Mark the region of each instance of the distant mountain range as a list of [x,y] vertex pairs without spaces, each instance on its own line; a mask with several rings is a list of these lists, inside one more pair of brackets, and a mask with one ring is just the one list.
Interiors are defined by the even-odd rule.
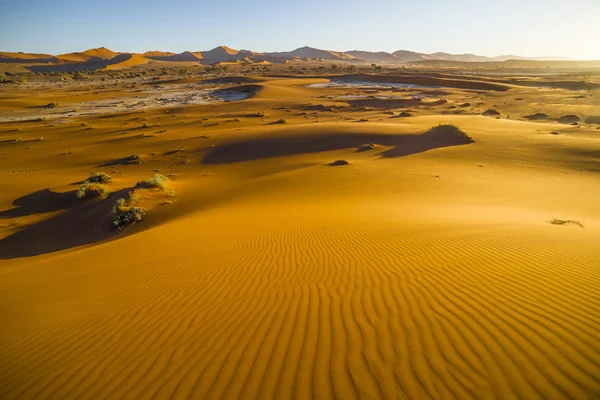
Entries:
[[0,52],[0,62],[7,63],[18,63],[37,64],[33,70],[41,71],[58,66],[58,70],[107,68],[112,69],[147,63],[152,61],[193,62],[211,65],[227,63],[248,64],[288,63],[306,61],[326,61],[358,63],[381,63],[381,64],[448,61],[457,62],[499,62],[509,60],[535,60],[539,61],[560,60],[570,60],[563,57],[535,57],[531,58],[508,55],[489,57],[471,54],[452,54],[439,52],[430,54],[401,50],[391,53],[354,50],[345,52],[323,50],[310,47],[303,47],[287,52],[255,52],[248,50],[235,50],[225,46],[220,46],[208,51],[187,51],[180,53],[149,51],[142,54],[136,53],[118,53],[103,47],[84,51],[57,55],[5,52]]

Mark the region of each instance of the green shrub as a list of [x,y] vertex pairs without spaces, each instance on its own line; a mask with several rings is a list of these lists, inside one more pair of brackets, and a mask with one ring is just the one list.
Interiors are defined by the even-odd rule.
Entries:
[[84,182],[78,189],[76,195],[77,199],[81,200],[86,198],[90,196],[90,193],[94,197],[101,198],[99,199],[104,199],[108,197],[109,191],[102,184],[98,183]]
[[87,179],[86,179],[84,183],[108,183],[113,179],[108,174],[101,172],[99,173],[94,173]]
[[158,188],[162,190],[163,190],[169,187],[168,183],[169,179],[163,175],[156,173],[151,178],[146,181],[139,182],[136,186],[140,186],[150,188]]
[[113,227],[120,229],[126,225],[134,224],[142,220],[146,216],[147,212],[145,208],[137,206],[130,205],[125,198],[119,198],[115,203],[112,209],[112,217],[113,215],[112,223]]

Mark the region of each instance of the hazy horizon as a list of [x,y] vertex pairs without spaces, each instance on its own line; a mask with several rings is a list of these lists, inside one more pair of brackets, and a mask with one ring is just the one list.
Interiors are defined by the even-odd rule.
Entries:
[[324,3],[310,0],[300,4],[281,4],[270,0],[257,4],[234,0],[214,4],[205,2],[190,4],[186,1],[176,0],[166,5],[158,1],[140,2],[94,1],[83,5],[72,0],[41,4],[28,0],[7,0],[0,5],[0,51],[60,54],[104,46],[114,51],[140,53],[151,50],[179,52],[211,49],[221,45],[262,52],[288,51],[305,46],[338,51],[360,50],[393,52],[402,49],[425,53],[443,52],[455,54],[469,53],[486,56],[515,55],[525,57],[565,57],[582,60],[600,60],[600,49],[591,42],[600,36],[600,27],[593,19],[600,14],[600,3],[593,0],[576,0],[569,3],[553,0],[507,1],[502,4],[489,4],[473,0],[449,3],[436,0],[430,0],[417,4],[401,1],[392,3],[376,0],[368,4],[335,0]]

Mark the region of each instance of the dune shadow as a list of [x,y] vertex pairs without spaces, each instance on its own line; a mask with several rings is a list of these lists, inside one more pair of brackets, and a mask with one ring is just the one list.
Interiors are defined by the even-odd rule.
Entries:
[[62,213],[28,226],[0,240],[0,259],[5,259],[34,256],[63,250],[104,240],[114,235],[110,225],[112,205],[117,198],[126,196],[130,188],[112,193],[108,199],[82,202],[76,200],[75,191],[64,193],[65,198],[58,196],[49,204],[54,204],[53,208],[45,205],[48,197],[47,189],[22,198],[27,205],[22,206],[18,209],[24,216],[26,211],[31,213],[65,209]]
[[421,98],[399,99],[391,99],[367,98],[369,99],[364,99],[350,100],[346,102],[352,107],[369,107],[381,109],[394,109],[406,107],[411,107],[421,105],[423,104]]
[[62,210],[72,207],[77,203],[75,191],[71,191],[60,193],[53,192],[48,188],[20,197],[13,202],[14,208],[0,212],[0,218],[13,218],[26,216],[34,214],[40,214]]
[[305,135],[282,135],[274,137],[252,139],[235,142],[216,147],[203,159],[202,164],[224,164],[278,157],[346,149],[361,149],[368,143],[374,148],[376,144],[386,146],[393,146],[393,148],[378,154],[382,157],[399,157],[438,148],[474,143],[473,139],[457,129],[454,131],[446,129],[434,128],[424,133],[396,135],[357,133],[315,134]]

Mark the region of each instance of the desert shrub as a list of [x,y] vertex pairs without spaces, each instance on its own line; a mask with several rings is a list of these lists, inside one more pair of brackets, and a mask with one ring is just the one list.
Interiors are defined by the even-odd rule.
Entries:
[[138,183],[138,185],[143,186],[145,186],[151,188],[158,188],[162,190],[168,187],[168,183],[169,179],[163,175],[156,173],[149,179],[147,181]]
[[113,227],[120,229],[124,226],[127,225],[133,224],[142,220],[146,216],[147,212],[145,208],[137,206],[131,205],[125,198],[119,198],[115,203],[112,209],[112,223]]
[[433,128],[433,129],[450,132],[461,132],[459,128],[455,125],[451,124],[439,124],[439,125]]
[[171,187],[169,183],[169,179],[163,175],[156,173],[151,178],[146,181],[137,182],[136,187],[141,188],[156,188],[163,191],[167,191],[167,197],[171,197],[175,196],[175,192]]
[[103,199],[108,198],[109,191],[102,184],[98,183],[84,182],[78,189],[76,195],[77,199],[82,200],[91,195],[98,198]]
[[99,173],[94,173],[87,179],[86,179],[84,183],[108,183],[113,179],[108,174],[101,172]]
[[411,117],[412,115],[411,113],[406,111],[403,111],[399,113],[399,117]]
[[549,223],[555,225],[574,225],[583,228],[584,226],[579,221],[571,220],[564,220],[553,218],[555,219],[550,220]]
[[456,139],[463,140],[470,142],[474,142],[474,140],[461,130],[456,125],[450,124],[440,124],[432,128],[431,131],[444,132],[445,136],[448,135]]
[[142,162],[143,160],[140,154],[134,154],[126,158],[127,163],[132,164],[138,164]]

